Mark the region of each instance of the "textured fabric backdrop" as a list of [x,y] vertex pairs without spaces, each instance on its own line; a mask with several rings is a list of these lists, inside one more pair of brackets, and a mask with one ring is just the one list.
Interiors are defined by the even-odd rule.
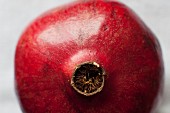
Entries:
[[[54,7],[58,6],[62,4],[71,2],[72,0],[35,0],[0,0],[0,113],[21,113],[21,111],[17,99],[14,88],[14,60],[15,48],[19,37],[26,26],[36,17],[45,11]],[[164,97],[162,101],[162,104],[160,108],[159,113],[170,113],[170,57],[170,42],[169,44],[170,38],[170,0],[119,0],[132,8],[143,20],[152,30],[158,38],[161,44],[164,56],[165,68],[166,69],[165,74],[165,84]]]

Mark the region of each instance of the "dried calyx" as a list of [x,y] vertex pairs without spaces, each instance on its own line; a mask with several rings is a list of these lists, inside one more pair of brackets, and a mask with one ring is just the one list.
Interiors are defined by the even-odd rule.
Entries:
[[71,84],[76,91],[81,94],[86,96],[90,96],[95,94],[99,92],[103,89],[104,83],[104,78],[105,72],[101,66],[100,68],[100,65],[95,62],[87,62],[82,64],[81,64],[77,66],[72,76]]

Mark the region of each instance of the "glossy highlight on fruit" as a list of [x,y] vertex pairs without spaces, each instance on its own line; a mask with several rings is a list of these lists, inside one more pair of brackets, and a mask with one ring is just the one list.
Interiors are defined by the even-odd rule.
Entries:
[[161,48],[154,34],[150,30],[133,11],[123,4],[115,1],[95,0],[81,0],[70,4],[56,8],[49,11],[40,16],[29,25],[20,38],[16,49],[15,62],[15,75],[16,89],[23,113],[155,113],[157,104],[162,92],[163,84],[164,71]]

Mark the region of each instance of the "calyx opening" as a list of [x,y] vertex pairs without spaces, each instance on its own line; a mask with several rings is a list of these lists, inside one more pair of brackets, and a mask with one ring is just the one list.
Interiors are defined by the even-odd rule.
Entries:
[[71,83],[72,86],[77,92],[86,96],[90,96],[95,94],[99,92],[103,89],[104,83],[104,78],[105,72],[101,66],[100,68],[100,65],[95,62],[87,62],[82,64],[81,64],[77,66],[72,76]]

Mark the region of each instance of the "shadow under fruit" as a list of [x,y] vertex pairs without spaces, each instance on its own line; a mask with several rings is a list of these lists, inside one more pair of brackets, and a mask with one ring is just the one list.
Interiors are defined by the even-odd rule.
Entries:
[[131,9],[124,5],[115,1],[93,0],[82,1],[74,2],[74,3],[53,9],[40,16],[30,24],[22,35],[17,45],[15,59],[15,75],[16,89],[23,113],[153,113],[155,112],[158,99],[162,92],[163,76],[164,71],[161,50],[158,41],[149,29]]

